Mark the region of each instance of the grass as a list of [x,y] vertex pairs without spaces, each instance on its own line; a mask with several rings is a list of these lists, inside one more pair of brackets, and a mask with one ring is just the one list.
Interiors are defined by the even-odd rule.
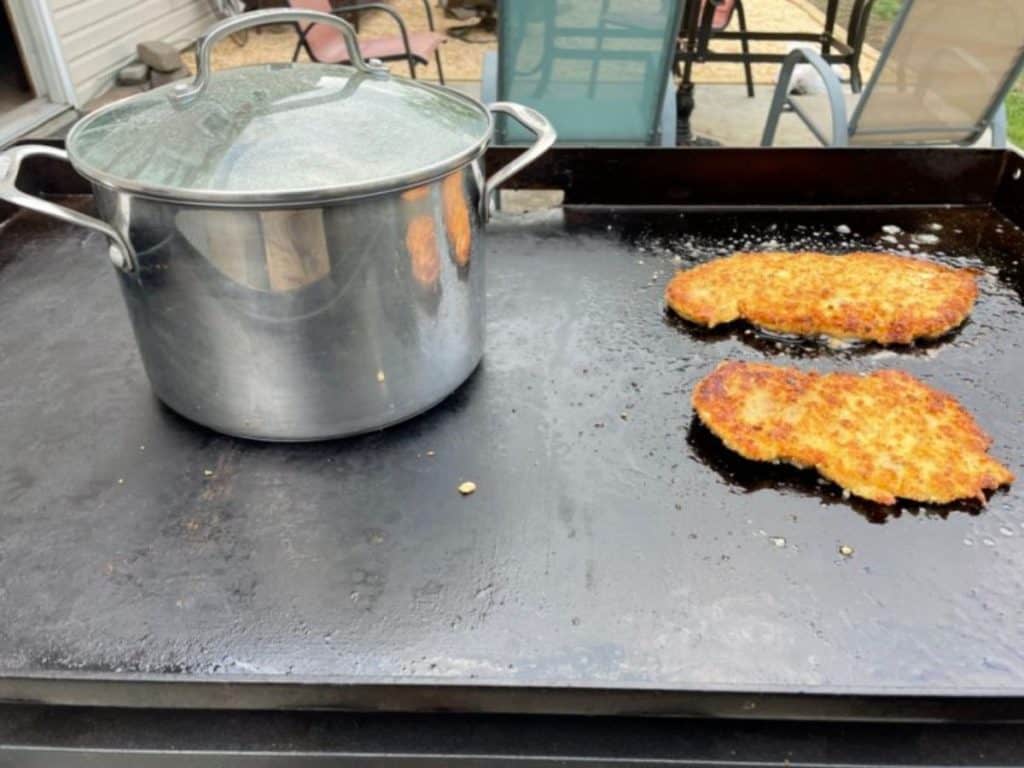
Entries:
[[1024,93],[1020,89],[1020,83],[1008,96],[1006,102],[1008,117],[1008,133],[1010,141],[1019,146],[1024,147]]
[[878,0],[875,5],[872,12],[872,17],[880,21],[887,22],[893,20],[899,12],[903,0]]

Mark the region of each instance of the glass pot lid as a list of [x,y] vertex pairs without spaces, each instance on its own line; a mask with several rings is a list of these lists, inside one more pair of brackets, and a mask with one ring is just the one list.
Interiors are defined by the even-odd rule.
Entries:
[[[310,202],[370,194],[426,181],[461,166],[483,151],[491,131],[491,116],[481,104],[452,90],[390,76],[382,64],[363,62],[350,27],[341,19],[316,12],[294,10],[249,13],[220,25],[200,41],[197,51],[197,75],[194,81],[165,86],[108,106],[83,118],[68,136],[67,147],[72,164],[85,176],[108,186],[154,196],[201,202],[226,203]],[[353,66],[306,63],[260,65],[209,73],[209,52],[217,40],[242,26],[312,19],[338,27],[349,43]]]

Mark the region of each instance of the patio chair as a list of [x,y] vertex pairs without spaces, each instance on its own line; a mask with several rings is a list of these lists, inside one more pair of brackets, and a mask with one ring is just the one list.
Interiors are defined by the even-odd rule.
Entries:
[[[706,48],[710,40],[718,34],[724,32],[730,25],[735,14],[737,19],[747,95],[752,99],[755,93],[749,42],[745,11],[742,0],[701,0],[701,10],[697,20],[700,31],[698,38],[700,45]],[[677,45],[677,55],[674,65],[677,76],[682,76],[679,64],[682,57],[681,53],[685,45],[682,35]]]
[[[870,80],[860,96],[845,93],[836,75],[818,53],[809,49],[795,49],[784,62],[762,138],[762,146],[772,145],[783,109],[794,112],[823,144],[832,146],[922,144],[974,145],[990,127],[994,147],[1006,145],[1006,115],[1003,101],[1020,74],[1024,60],[1024,4],[987,0],[954,3],[949,0],[905,0]],[[787,93],[792,72],[797,63],[808,63],[818,72],[826,86],[826,96],[798,96]]]
[[[357,22],[360,14],[370,11],[379,11],[391,17],[398,28],[399,35],[375,38],[359,38],[359,44],[364,59],[377,59],[383,62],[407,60],[411,78],[416,79],[416,65],[428,65],[431,55],[436,62],[439,83],[445,83],[439,48],[446,40],[445,35],[436,31],[429,0],[423,0],[429,29],[409,31],[401,15],[394,9],[384,3],[343,3],[332,5],[331,0],[288,0],[289,7],[313,10],[343,16],[352,15]],[[295,24],[299,37],[292,59],[296,61],[303,49],[312,61],[328,63],[348,63],[350,58],[342,34],[330,26],[311,24],[303,27]]]
[[[498,51],[484,57],[483,96],[486,102],[513,100],[542,112],[557,129],[560,144],[615,145],[674,145],[676,113],[671,72],[682,7],[676,0],[588,0],[582,3],[553,0],[502,3],[498,19]],[[519,143],[528,141],[528,134],[517,126],[499,119],[496,134],[497,143]]]

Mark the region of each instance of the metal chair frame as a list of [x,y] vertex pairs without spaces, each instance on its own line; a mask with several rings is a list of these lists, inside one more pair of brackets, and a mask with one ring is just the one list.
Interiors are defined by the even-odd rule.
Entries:
[[[352,14],[354,25],[358,31],[360,14],[370,11],[380,11],[391,17],[398,27],[406,53],[383,57],[383,61],[396,61],[407,60],[411,78],[416,80],[416,64],[429,64],[425,58],[412,52],[407,27],[403,18],[393,7],[380,3],[364,3],[353,5],[343,5],[332,8],[330,12],[340,17]],[[296,62],[303,49],[312,61],[320,61],[313,52],[306,37],[314,25],[307,25],[304,30],[297,22],[295,28],[299,38],[291,60]],[[436,31],[429,0],[422,0],[430,31]],[[445,82],[439,48],[433,53],[438,72],[438,79],[441,84]]]
[[[695,5],[701,0],[686,0],[687,7],[676,55],[676,73],[687,83],[691,81],[691,71],[693,63],[719,62],[744,64],[748,97],[754,97],[754,91],[751,65],[757,63],[784,63],[787,55],[779,53],[751,53],[749,45],[751,41],[796,42],[816,43],[821,46],[821,56],[831,63],[849,67],[851,87],[854,93],[860,92],[862,85],[860,62],[871,10],[877,0],[855,0],[852,7],[845,41],[837,40],[833,32],[835,21],[834,15],[828,15],[823,33],[781,32],[760,32],[748,30],[742,0],[737,0],[736,9],[739,30],[713,30],[713,16],[722,0],[710,0],[700,8]],[[721,53],[709,49],[712,39],[739,41],[741,53]]]
[[[687,34],[686,26],[690,20],[683,16],[674,64],[674,71],[677,76],[683,77],[679,62],[686,60],[688,70],[694,61],[720,60],[718,56],[735,57],[735,61],[743,64],[747,93],[751,99],[755,95],[749,42],[752,38],[748,30],[743,0],[736,0],[735,9],[739,29],[739,33],[731,33],[724,30],[714,30],[713,21],[716,8],[720,5],[721,0],[711,0],[703,6],[697,21],[697,42],[695,50],[696,58],[687,59],[685,42]],[[739,39],[741,47],[741,54],[717,54],[709,50],[710,39],[717,37],[723,39]]]
[[[762,137],[761,145],[767,147],[773,144],[781,114],[786,110],[796,114],[823,145],[843,147],[849,146],[854,136],[875,134],[894,135],[901,133],[914,134],[926,129],[937,133],[946,132],[954,135],[967,133],[965,137],[947,143],[969,146],[977,142],[989,127],[992,131],[992,142],[994,147],[1005,147],[1007,140],[1007,117],[1004,101],[1024,69],[1024,46],[1020,50],[1017,60],[990,101],[980,120],[976,124],[959,126],[907,126],[898,130],[871,131],[858,129],[860,117],[889,59],[896,42],[904,31],[905,23],[913,8],[916,0],[906,0],[891,30],[873,73],[851,115],[847,116],[847,107],[840,81],[825,58],[810,49],[796,49],[787,55],[783,64]],[[809,64],[816,70],[825,84],[831,118],[831,137],[824,135],[812,118],[801,107],[799,102],[790,98],[789,86],[794,68],[801,63]],[[980,65],[961,52],[937,51],[936,56],[946,53],[960,56],[965,66],[980,69]],[[925,80],[917,84],[917,91],[922,90],[931,81]],[[866,26],[867,17],[858,19],[858,24]],[[866,5],[868,13],[875,0],[869,0]]]

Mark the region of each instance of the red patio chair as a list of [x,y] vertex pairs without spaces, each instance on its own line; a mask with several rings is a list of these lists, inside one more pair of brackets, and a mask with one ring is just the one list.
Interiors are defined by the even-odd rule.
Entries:
[[[416,65],[429,63],[429,57],[433,56],[437,66],[439,83],[445,83],[439,50],[446,39],[445,35],[435,30],[433,17],[428,0],[423,0],[429,30],[409,31],[399,13],[383,3],[343,4],[332,5],[331,0],[288,0],[289,6],[343,16],[353,14],[358,21],[359,14],[369,11],[380,11],[390,16],[396,23],[400,34],[388,37],[358,39],[363,58],[385,61],[407,60],[411,78],[416,79]],[[311,60],[326,63],[348,63],[350,59],[342,34],[336,29],[323,25],[311,24],[304,27],[296,25],[299,37],[292,60],[297,60],[300,52],[304,49]]]

